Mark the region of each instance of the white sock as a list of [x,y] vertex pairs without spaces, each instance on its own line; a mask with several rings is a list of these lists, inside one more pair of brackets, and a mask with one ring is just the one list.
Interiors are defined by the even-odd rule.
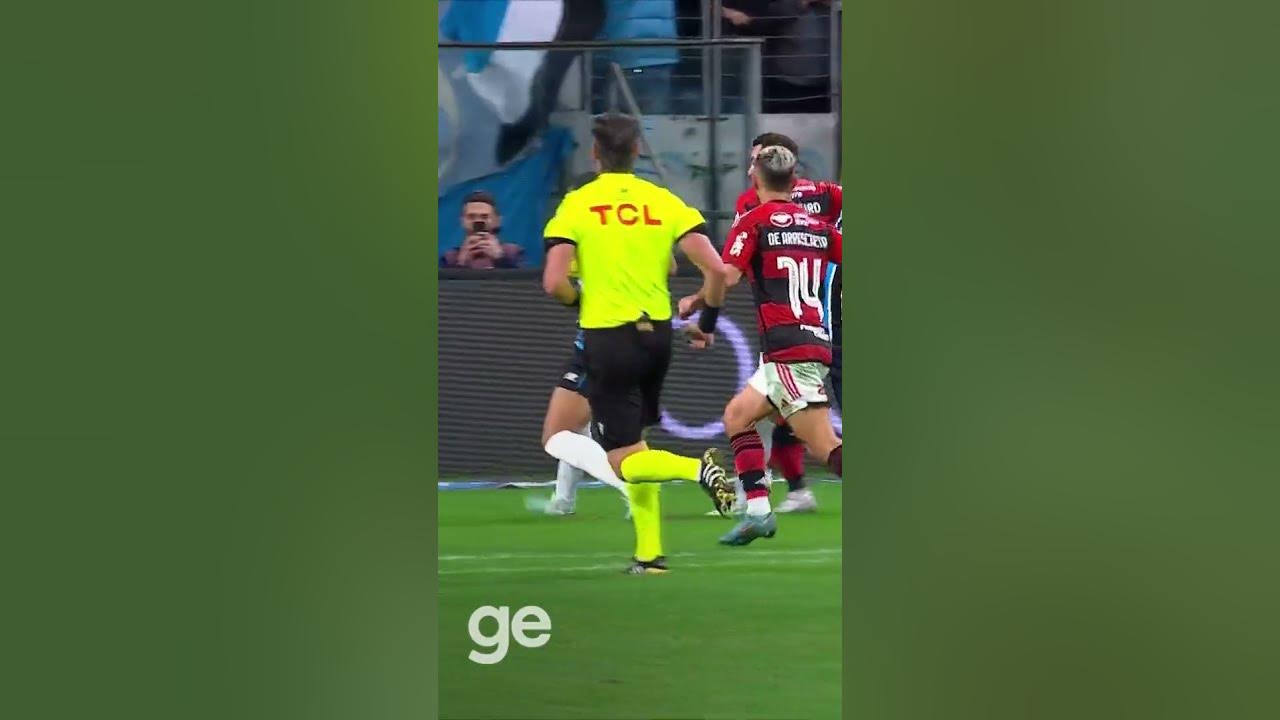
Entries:
[[757,517],[768,515],[771,511],[768,495],[759,497],[752,498],[747,501],[747,515]]
[[576,489],[583,476],[583,471],[561,460],[558,464],[555,486],[555,496],[573,502],[576,498]]
[[756,424],[756,429],[761,439],[764,454],[765,468],[769,468],[769,461],[771,457],[772,439],[772,433],[776,425],[771,420],[762,420]]
[[606,451],[590,437],[570,431],[560,431],[550,438],[545,447],[546,452],[553,457],[581,470],[618,490],[627,497],[626,484],[617,477],[609,463]]

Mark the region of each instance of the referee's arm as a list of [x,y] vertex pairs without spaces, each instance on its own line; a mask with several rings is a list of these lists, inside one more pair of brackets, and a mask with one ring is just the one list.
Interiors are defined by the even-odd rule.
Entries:
[[562,304],[572,306],[579,302],[579,293],[569,276],[571,267],[576,255],[576,244],[578,237],[574,220],[573,212],[576,207],[572,202],[572,193],[561,202],[554,215],[544,228],[545,260],[543,279],[543,290]]
[[546,293],[564,305],[575,305],[578,301],[578,291],[569,278],[569,271],[576,254],[576,247],[572,242],[561,239],[549,239],[543,278],[543,287]]
[[708,308],[718,308],[723,305],[726,286],[726,268],[719,254],[704,231],[706,226],[700,226],[685,233],[678,242],[680,249],[700,270],[704,279],[702,288],[698,294]]

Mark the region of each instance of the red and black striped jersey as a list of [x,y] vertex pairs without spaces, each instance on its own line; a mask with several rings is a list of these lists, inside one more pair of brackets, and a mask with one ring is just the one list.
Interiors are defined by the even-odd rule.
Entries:
[[[799,205],[810,215],[840,229],[842,225],[842,185],[823,181],[817,182],[798,177],[792,189],[792,201]],[[735,222],[751,210],[761,205],[755,188],[749,188],[738,197],[735,208]]]
[[771,201],[750,210],[736,221],[730,231],[723,253],[724,261],[742,271],[749,280],[756,308],[762,350],[765,362],[790,362],[815,361],[831,364],[831,338],[826,327],[822,285],[830,264],[839,264],[842,259],[842,235],[833,225],[811,215],[795,202]]

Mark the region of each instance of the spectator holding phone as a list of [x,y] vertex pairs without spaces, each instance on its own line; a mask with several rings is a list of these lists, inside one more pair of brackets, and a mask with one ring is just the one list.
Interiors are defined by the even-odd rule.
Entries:
[[523,250],[517,245],[502,242],[498,236],[501,220],[494,196],[487,191],[477,191],[469,194],[464,200],[462,206],[461,221],[465,235],[460,247],[445,253],[441,260],[441,267],[477,269],[506,269],[519,267]]

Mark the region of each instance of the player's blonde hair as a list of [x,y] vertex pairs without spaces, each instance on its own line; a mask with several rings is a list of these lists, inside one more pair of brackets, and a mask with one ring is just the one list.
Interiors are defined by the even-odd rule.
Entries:
[[787,148],[777,145],[761,148],[755,159],[756,172],[766,190],[777,192],[789,191],[794,181],[797,165],[797,155]]

